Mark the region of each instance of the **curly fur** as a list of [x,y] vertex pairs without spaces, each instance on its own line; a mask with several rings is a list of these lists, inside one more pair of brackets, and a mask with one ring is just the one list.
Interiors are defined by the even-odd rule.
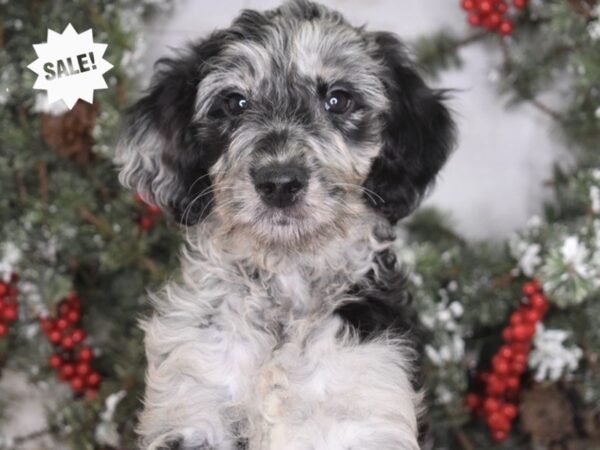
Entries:
[[[175,57],[160,60],[150,89],[131,109],[117,153],[121,181],[166,210],[185,227],[188,241],[182,257],[182,277],[152,296],[156,313],[143,323],[148,364],[146,392],[139,427],[142,449],[341,449],[419,449],[417,421],[421,398],[414,386],[415,356],[406,336],[413,327],[401,273],[389,248],[394,240],[392,225],[415,208],[451,152],[453,125],[440,93],[429,89],[412,68],[398,39],[389,33],[368,32],[348,24],[340,14],[305,0],[295,0],[269,12],[244,11],[231,25],[190,46]],[[292,165],[306,171],[308,180],[300,201],[288,208],[274,208],[265,203],[254,185],[257,169]],[[331,89],[343,89],[352,96],[352,107],[346,114],[329,114],[322,105]],[[247,98],[250,106],[240,115],[229,114],[222,101],[233,92]]]

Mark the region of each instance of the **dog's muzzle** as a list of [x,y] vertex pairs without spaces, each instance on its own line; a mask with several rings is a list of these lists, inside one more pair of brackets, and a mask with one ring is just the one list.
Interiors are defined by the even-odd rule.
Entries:
[[261,198],[267,205],[278,208],[284,208],[294,205],[302,196],[308,183],[308,174],[306,169],[296,166],[268,166],[258,169],[253,175],[254,186]]

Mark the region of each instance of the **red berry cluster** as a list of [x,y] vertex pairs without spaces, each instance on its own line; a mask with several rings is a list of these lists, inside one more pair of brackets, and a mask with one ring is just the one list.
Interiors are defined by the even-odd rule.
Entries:
[[[514,24],[512,20],[505,18],[510,8],[508,2],[504,0],[461,0],[462,7],[468,14],[468,21],[471,26],[476,27],[482,27],[489,31],[495,31],[504,36],[510,35],[514,30]],[[516,9],[520,10],[525,8],[528,0],[512,0],[512,6]]]
[[142,205],[143,209],[140,214],[137,221],[138,225],[141,230],[146,231],[152,229],[155,223],[157,215],[160,215],[161,211],[160,207],[158,205],[146,203],[140,194],[136,193],[134,196],[135,200],[138,204]]
[[9,282],[0,281],[0,339],[8,334],[10,325],[18,319],[18,307],[17,294],[18,294],[16,285],[18,280],[17,276],[14,274]]
[[102,378],[98,372],[93,370],[92,365],[94,354],[91,348],[83,345],[86,335],[85,331],[80,327],[81,305],[79,297],[72,292],[58,304],[57,311],[57,317],[53,318],[46,317],[40,319],[41,328],[55,348],[55,353],[49,357],[49,365],[56,370],[59,380],[69,383],[73,391],[79,394],[85,394],[88,398],[95,395]]
[[511,314],[509,324],[503,331],[502,335],[504,342],[492,359],[491,370],[480,374],[480,379],[484,392],[481,396],[474,393],[468,393],[466,400],[467,405],[471,411],[484,417],[494,440],[502,442],[506,439],[511,428],[511,422],[516,418],[518,411],[517,407],[521,376],[525,373],[532,340],[536,330],[536,324],[542,320],[548,309],[549,305],[548,301],[544,295],[538,282],[534,280],[524,284],[522,289],[525,296],[518,309]]

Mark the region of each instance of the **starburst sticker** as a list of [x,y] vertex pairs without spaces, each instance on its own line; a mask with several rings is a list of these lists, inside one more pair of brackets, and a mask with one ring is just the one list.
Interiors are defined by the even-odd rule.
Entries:
[[49,104],[62,100],[70,110],[80,98],[89,103],[93,103],[94,89],[104,89],[108,87],[103,77],[104,73],[114,66],[102,58],[108,45],[94,43],[91,28],[79,34],[70,23],[61,34],[48,30],[47,43],[35,44],[33,46],[38,58],[27,67],[35,72],[38,76],[33,88],[47,91]]

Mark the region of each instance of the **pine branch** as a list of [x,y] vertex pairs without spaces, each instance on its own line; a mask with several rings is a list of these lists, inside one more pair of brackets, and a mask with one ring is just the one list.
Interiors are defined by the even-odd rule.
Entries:
[[[563,121],[561,114],[548,106],[543,102],[536,98],[525,95],[515,86],[515,90],[522,100],[529,103],[541,112],[549,116],[553,119],[559,122]],[[503,57],[503,66],[507,72],[511,72],[514,65],[513,59],[512,59],[508,45],[504,39],[500,39],[500,46]]]
[[455,432],[455,436],[457,440],[461,446],[464,450],[475,450],[476,448],[475,446],[466,434],[462,429],[457,429]]
[[460,66],[461,62],[457,52],[462,48],[485,38],[489,34],[483,31],[482,31],[460,38],[446,32],[442,32],[431,38],[421,39],[414,44],[415,52],[417,56],[417,65],[434,77],[440,69],[446,69],[453,66]]
[[39,191],[40,196],[43,202],[47,205],[49,197],[48,194],[48,181],[47,166],[44,161],[39,161],[38,164]]
[[593,9],[596,3],[596,0],[569,0],[569,3],[574,10],[579,14],[580,14],[589,20],[593,20],[597,19],[594,13]]
[[534,98],[527,100],[530,104],[543,113],[549,116],[555,120],[559,122],[563,120],[561,114],[551,108],[544,103],[538,99]]
[[16,170],[15,173],[15,181],[17,188],[17,194],[19,198],[19,200],[23,201],[27,195],[27,187],[25,183],[22,175],[20,171]]
[[111,226],[105,221],[99,218],[91,211],[85,207],[79,207],[79,213],[80,217],[85,221],[95,226],[101,234],[108,237],[114,237],[114,232]]
[[[115,234],[111,226],[105,221],[97,216],[91,211],[84,207],[79,207],[79,216],[85,221],[95,226],[102,235],[109,238],[114,238]],[[156,279],[161,279],[163,276],[163,272],[155,262],[143,255],[136,256],[136,258],[140,265],[144,268]]]
[[19,436],[13,439],[13,441],[16,447],[19,447],[24,444],[32,440],[34,440],[49,434],[53,432],[58,430],[51,428],[46,428],[27,434],[28,435]]

